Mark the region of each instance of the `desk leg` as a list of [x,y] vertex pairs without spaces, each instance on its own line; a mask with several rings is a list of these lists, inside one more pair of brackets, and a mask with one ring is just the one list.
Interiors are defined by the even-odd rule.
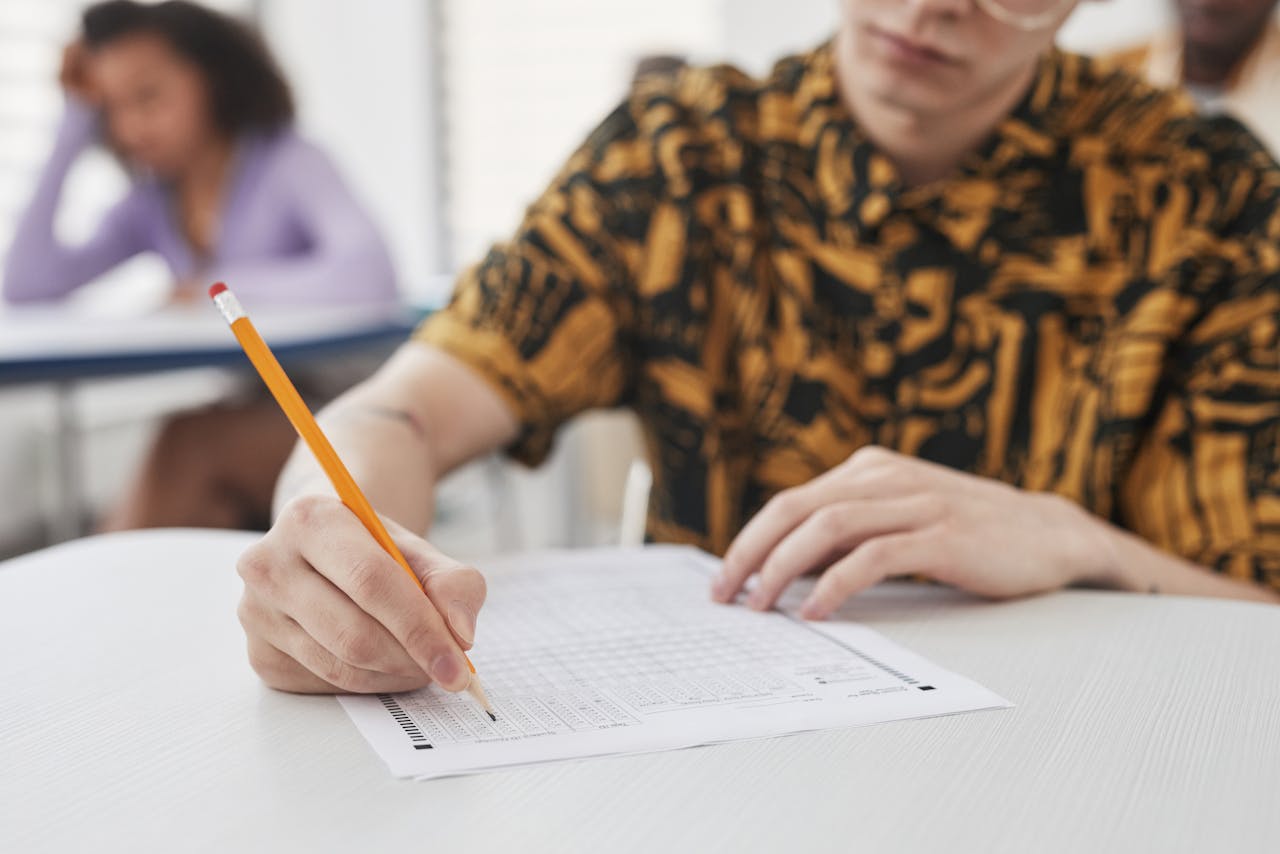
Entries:
[[75,404],[75,383],[63,382],[55,385],[55,399],[54,468],[56,480],[56,509],[48,523],[50,540],[54,543],[75,539],[84,533],[81,515],[83,495],[82,434]]

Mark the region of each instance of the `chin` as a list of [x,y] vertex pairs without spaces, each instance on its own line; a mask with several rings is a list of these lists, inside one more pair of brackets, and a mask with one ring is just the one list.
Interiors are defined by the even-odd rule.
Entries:
[[128,159],[132,166],[139,171],[163,179],[169,179],[176,175],[179,171],[174,164],[168,158],[146,157],[133,157]]
[[930,80],[922,80],[908,75],[879,73],[875,75],[869,83],[868,90],[878,101],[908,111],[923,114],[938,112],[953,106],[962,99],[963,93],[958,87],[939,85]]

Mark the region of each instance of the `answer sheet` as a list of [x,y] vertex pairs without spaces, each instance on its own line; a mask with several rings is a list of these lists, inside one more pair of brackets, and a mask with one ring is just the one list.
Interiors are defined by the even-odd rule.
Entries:
[[466,693],[451,695],[433,686],[411,693],[338,698],[355,724],[396,776],[425,779],[549,761],[672,749],[719,742],[1005,707],[1011,704],[976,683],[940,668],[865,627],[848,622],[807,622],[781,611],[758,613],[739,605],[720,605],[709,600],[709,579],[720,562],[688,547],[653,546],[644,548],[570,551],[506,557],[483,565],[489,591],[471,656],[498,717],[494,723]]

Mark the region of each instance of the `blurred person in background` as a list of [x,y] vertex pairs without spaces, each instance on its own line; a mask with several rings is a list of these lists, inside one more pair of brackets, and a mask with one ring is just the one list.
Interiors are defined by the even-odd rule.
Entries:
[[1117,54],[1113,59],[1157,86],[1184,86],[1205,113],[1228,113],[1252,129],[1268,146],[1272,154],[1280,159],[1280,23],[1275,16],[1278,0],[1175,0],[1177,24],[1148,43]]
[[[17,225],[4,273],[3,294],[12,304],[58,300],[138,253],[154,252],[166,261],[174,283],[173,300],[183,301],[202,295],[210,282],[225,278],[250,305],[390,303],[397,295],[393,266],[379,231],[324,152],[294,131],[294,106],[289,86],[266,46],[252,29],[235,19],[182,0],[151,4],[114,0],[89,7],[83,14],[81,38],[65,49],[59,78],[66,94],[65,113],[33,198]],[[292,444],[293,430],[273,402],[262,396],[176,416],[164,425],[137,478],[101,525],[107,530],[157,526],[262,527],[268,519],[272,486]],[[68,246],[55,235],[55,217],[67,175],[79,155],[99,139],[114,152],[131,177],[131,188],[105,215],[88,241]]]
[[268,684],[293,691],[395,691],[434,682],[457,691],[470,681],[460,650],[473,644],[485,590],[482,575],[428,543],[435,484],[460,464],[501,448],[531,465],[545,459],[562,424],[584,410],[628,406],[640,415],[654,472],[647,536],[725,555],[710,596],[768,610],[800,575],[817,574],[797,613],[820,620],[884,577],[923,576],[989,598],[1026,596],[1078,585],[1280,603],[1280,166],[1237,120],[1198,114],[1187,98],[1053,47],[1074,0],[846,0],[832,41],[780,61],[760,79],[723,64],[643,77],[573,154],[514,231],[461,276],[452,300],[375,374],[324,410],[328,435],[374,506],[389,519],[427,598],[335,497],[311,454],[300,448],[282,474],[273,528],[238,561],[245,588],[239,609],[251,664]]

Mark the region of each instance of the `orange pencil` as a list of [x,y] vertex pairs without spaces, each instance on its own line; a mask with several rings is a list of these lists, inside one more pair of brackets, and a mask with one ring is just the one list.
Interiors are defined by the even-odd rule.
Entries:
[[[333,485],[341,501],[356,515],[373,537],[425,594],[422,584],[398,548],[279,363],[248,317],[238,300],[224,283],[219,282],[210,287],[209,294],[253,365],[297,432],[309,447]],[[496,718],[471,661],[463,652],[464,658],[472,674],[466,691],[477,700],[492,720]]]

